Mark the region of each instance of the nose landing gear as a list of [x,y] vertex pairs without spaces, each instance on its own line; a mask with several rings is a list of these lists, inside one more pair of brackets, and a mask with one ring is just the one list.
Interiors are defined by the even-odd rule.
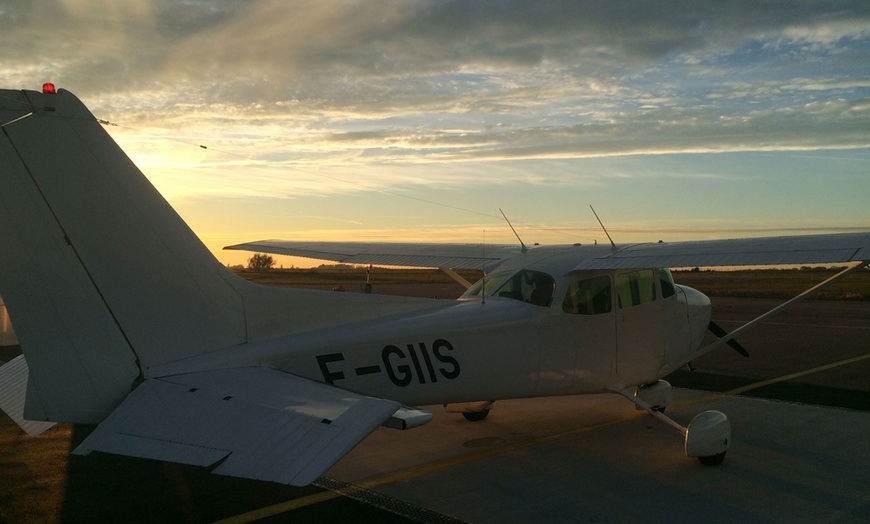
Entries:
[[731,438],[731,423],[723,413],[711,410],[700,413],[691,421],[688,427],[684,427],[663,413],[672,398],[672,389],[669,383],[663,380],[659,380],[653,384],[641,386],[633,393],[624,388],[611,390],[631,400],[640,409],[648,411],[653,417],[679,431],[684,435],[686,456],[697,458],[702,464],[712,466],[722,464],[729,446]]

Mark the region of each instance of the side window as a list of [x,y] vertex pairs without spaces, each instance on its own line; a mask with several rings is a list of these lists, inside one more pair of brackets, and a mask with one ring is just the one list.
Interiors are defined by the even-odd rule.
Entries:
[[610,312],[612,303],[610,278],[605,275],[576,281],[570,284],[562,305],[564,311],[571,314],[590,315],[596,315]]
[[659,279],[661,287],[662,293],[663,298],[668,298],[676,294],[675,286],[673,278],[670,269],[666,268],[658,268]]
[[655,281],[654,270],[641,270],[627,273],[618,274],[616,277],[616,284],[619,301],[619,308],[624,309],[656,300]]
[[523,301],[536,305],[544,307],[550,306],[555,288],[555,280],[548,274],[542,272],[530,270],[524,270],[519,272],[499,287],[496,295],[500,297],[505,297]]

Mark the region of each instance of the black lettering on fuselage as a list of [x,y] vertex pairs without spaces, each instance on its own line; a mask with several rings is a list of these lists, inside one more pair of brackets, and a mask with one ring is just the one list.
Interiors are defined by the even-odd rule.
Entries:
[[334,372],[330,371],[328,367],[328,363],[343,361],[344,357],[342,353],[331,353],[333,354],[317,355],[316,358],[324,379],[326,383],[334,385],[334,381],[344,379],[345,377],[344,373],[340,371]]
[[[386,345],[381,352],[382,365],[390,381],[396,386],[405,387],[416,381],[421,384],[432,383],[438,382],[439,376],[449,380],[457,379],[460,374],[460,365],[456,358],[446,353],[454,350],[450,342],[444,339],[436,339],[430,351],[424,342],[413,344],[406,344],[406,352],[395,345]],[[345,372],[338,370],[342,367],[335,363],[345,361],[344,353],[331,353],[315,356],[325,382],[334,385],[336,381],[346,378]],[[363,365],[349,370],[358,377],[379,374],[381,370],[381,365]]]
[[418,345],[427,369],[430,380],[434,383],[437,382],[437,379],[431,358],[425,344],[421,342]]
[[453,347],[448,340],[438,339],[433,344],[433,352],[437,360],[444,364],[449,364],[452,368],[449,372],[445,367],[440,367],[439,370],[444,377],[451,380],[459,377],[460,373],[460,369],[459,362],[452,356],[443,354],[441,350],[453,351]]
[[[402,361],[406,358],[403,352],[397,346],[389,345],[382,349],[382,356],[383,362],[390,380],[396,385],[402,387],[408,386],[412,380],[412,375],[410,368],[407,364],[401,364],[394,367],[393,362],[390,357],[395,354]],[[401,373],[401,378],[397,373]]]
[[419,381],[422,385],[426,383],[418,356],[417,355],[413,344],[407,344],[407,348]]

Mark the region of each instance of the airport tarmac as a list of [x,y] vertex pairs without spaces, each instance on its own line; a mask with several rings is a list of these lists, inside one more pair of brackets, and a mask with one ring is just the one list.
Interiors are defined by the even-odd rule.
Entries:
[[[685,425],[698,412],[713,408],[728,414],[733,426],[733,444],[723,465],[710,468],[684,456],[681,434],[647,416],[616,395],[499,401],[486,421],[473,424],[434,405],[435,420],[423,427],[405,432],[379,428],[312,487],[298,488],[211,475],[203,469],[95,453],[87,457],[70,457],[67,451],[87,433],[86,427],[62,425],[33,440],[25,436],[6,417],[0,417],[0,522],[457,522],[870,522],[870,338],[870,302],[808,302],[740,338],[753,357],[746,360],[726,348],[698,361],[698,372],[675,377],[674,383],[719,390],[742,387],[740,397],[679,388],[669,414]],[[768,306],[764,300],[714,299],[715,317],[726,328]],[[804,403],[748,397],[753,394],[789,399],[800,396]],[[813,405],[823,396],[838,407]]]
[[497,403],[486,424],[470,424],[449,415],[438,415],[425,434],[421,430],[407,436],[380,430],[328,472],[329,476],[372,489],[470,523],[543,522],[870,522],[870,457],[867,452],[870,418],[868,413],[758,399],[729,397],[710,400],[707,393],[678,389],[675,400],[684,405],[668,410],[684,426],[699,412],[712,408],[728,414],[733,426],[733,445],[721,467],[708,467],[684,456],[681,434],[638,412],[623,399],[615,396],[518,400]]

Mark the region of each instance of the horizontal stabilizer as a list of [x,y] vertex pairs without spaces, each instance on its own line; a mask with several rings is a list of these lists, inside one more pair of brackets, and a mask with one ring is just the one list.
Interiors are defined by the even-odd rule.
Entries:
[[29,370],[24,355],[20,355],[0,367],[0,408],[27,433],[31,436],[37,436],[57,424],[53,422],[33,421],[24,419],[24,410]]
[[216,466],[213,473],[303,486],[312,482],[401,407],[397,402],[364,396],[268,368],[240,368],[210,371],[147,380],[132,392],[127,399],[74,450],[75,455],[98,451],[203,466]]

